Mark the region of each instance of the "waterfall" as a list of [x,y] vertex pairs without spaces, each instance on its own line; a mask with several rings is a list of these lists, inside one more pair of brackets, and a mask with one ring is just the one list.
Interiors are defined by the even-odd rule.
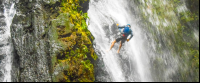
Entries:
[[[99,80],[104,81],[115,81],[119,82],[119,81],[123,82],[128,81],[143,81],[141,82],[149,81],[153,81],[151,78],[151,73],[149,70],[149,57],[147,54],[147,49],[145,46],[146,40],[142,38],[144,38],[143,32],[137,24],[137,22],[139,18],[136,17],[136,15],[132,15],[131,10],[129,7],[128,2],[127,0],[103,0],[95,1],[97,0],[94,0],[90,1],[89,6],[88,15],[90,19],[87,20],[89,24],[88,28],[94,36],[96,40],[94,40],[96,45],[95,49],[100,52],[101,55],[98,57],[103,60],[102,61],[105,66],[104,70],[108,73],[109,77],[110,78],[101,79],[102,77],[97,76],[97,80],[99,77]],[[117,39],[117,33],[116,35],[118,28],[115,26],[117,22],[120,26],[121,25],[131,24],[131,28],[133,31],[134,36],[133,37],[129,42],[125,42],[125,43],[122,47],[119,54],[117,54],[118,46],[119,48],[119,43],[116,43],[112,50],[111,49],[108,53],[107,51],[110,47],[112,41],[114,41],[116,37]]]
[[[94,43],[95,52],[98,54],[99,60],[97,66],[98,66],[96,78],[97,81],[128,82],[142,82],[165,81],[183,81],[172,77],[177,76],[182,76],[177,75],[178,67],[181,68],[181,65],[185,65],[183,61],[180,65],[181,58],[170,46],[172,41],[177,41],[172,39],[170,40],[167,35],[172,35],[176,32],[178,23],[180,23],[180,18],[176,15],[180,15],[180,13],[186,14],[187,10],[188,11],[184,0],[181,0],[182,5],[179,5],[173,8],[173,4],[168,0],[150,0],[146,1],[142,0],[91,0],[89,3],[89,8],[88,12],[89,20],[87,18],[88,28],[92,34],[95,38]],[[116,24],[122,25],[131,24],[131,28],[133,32],[134,36],[129,42],[125,42],[121,49],[119,55],[117,52],[120,43],[115,43],[113,49],[109,51],[111,44],[118,36],[118,29]],[[154,13],[158,10],[153,10],[153,6],[163,9],[167,15],[164,19]],[[144,23],[141,16],[145,16],[143,17],[147,18]],[[199,41],[197,37],[199,35],[194,35],[195,40]],[[181,70],[187,70],[187,65]],[[136,4],[136,2],[140,2],[140,4]],[[177,12],[173,11],[177,8]],[[196,29],[195,33],[199,33]],[[165,9],[169,7],[171,9]],[[175,47],[177,45],[172,45]],[[144,15],[137,15],[142,14]],[[157,39],[153,38],[156,37]]]
[[12,60],[12,51],[13,47],[11,41],[10,24],[11,26],[12,20],[16,12],[14,8],[14,4],[15,5],[12,1],[6,0],[4,1],[3,1],[2,5],[4,6],[3,9],[4,9],[3,14],[1,11],[0,14],[1,19],[0,24],[1,22],[0,29],[0,81],[7,82],[11,82],[11,76]]
[[[120,0],[90,0],[89,5],[89,10],[87,11],[89,19],[86,20],[88,25],[89,30],[95,38],[93,43],[95,51],[98,56],[97,64],[95,62],[95,81],[108,82],[156,82],[189,81],[199,81],[199,68],[196,68],[199,63],[199,42],[199,24],[195,24],[197,16],[192,16],[190,9],[187,8],[186,2],[187,0]],[[18,44],[19,49],[23,44],[27,48],[20,49],[17,51],[21,57],[20,58],[22,65],[23,73],[19,67],[19,74],[16,74],[15,79],[21,79],[18,81],[48,81],[52,80],[48,67],[50,62],[46,55],[51,56],[46,51],[50,45],[49,44],[45,45],[46,39],[37,42],[32,42],[32,40],[39,39],[40,35],[43,34],[46,28],[45,19],[50,15],[42,15],[48,12],[43,13],[42,3],[37,3],[34,7],[34,15],[31,14],[22,14],[17,17],[27,17],[31,19],[29,22],[25,23],[23,19],[15,19],[20,23],[16,23],[18,28],[12,28],[15,32],[13,32],[14,36],[18,36],[13,40],[17,40],[23,39],[24,42]],[[13,80],[11,71],[18,71],[18,70],[12,69],[13,57],[13,48],[10,29],[11,24],[16,11],[14,7],[16,2],[20,0],[0,0],[0,82],[10,82]],[[119,37],[119,31],[116,24],[123,25],[131,24],[131,28],[133,32],[133,37],[129,42],[125,42],[122,46],[120,53],[117,53],[120,43],[115,43],[114,47],[109,51],[112,42]],[[25,28],[23,24],[26,24],[33,27],[36,32],[27,35],[23,32]],[[38,49],[32,52],[38,51],[33,56],[28,56],[35,44]],[[34,16],[34,21],[39,21],[30,25],[32,18]],[[44,0],[44,2],[50,2],[53,0]],[[15,45],[19,42],[15,41]],[[29,0],[28,3],[33,1]],[[23,49],[29,49],[27,51]],[[38,15],[35,13],[39,12]],[[40,2],[39,0],[35,2]],[[28,65],[34,63],[33,65]],[[27,6],[25,5],[21,7]]]

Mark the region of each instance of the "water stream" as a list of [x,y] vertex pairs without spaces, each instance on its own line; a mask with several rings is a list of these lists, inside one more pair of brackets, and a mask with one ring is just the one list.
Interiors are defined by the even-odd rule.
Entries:
[[[109,77],[110,78],[104,78],[104,79],[100,76],[96,78],[100,80],[101,81],[118,81],[116,82],[123,81],[121,82],[130,81],[141,81],[143,82],[148,81],[152,81],[151,77],[151,73],[149,70],[149,57],[147,53],[146,42],[145,35],[143,35],[143,32],[141,28],[137,23],[137,22],[139,18],[135,16],[137,15],[132,15],[131,10],[129,6],[129,2],[126,0],[117,0],[119,1],[113,0],[103,0],[99,1],[93,0],[95,1],[90,1],[89,6],[88,14],[90,18],[88,21],[89,25],[89,29],[94,36],[95,38],[96,47],[95,48],[100,52],[101,56],[99,56],[103,63],[101,64],[105,64],[105,69],[102,70],[104,70],[108,73]],[[112,40],[113,42],[115,38],[117,38],[118,33],[116,25],[117,24],[122,25],[131,24],[134,36],[133,37],[129,42],[125,42],[125,43],[121,49],[119,54],[117,54],[118,46],[119,48],[119,43],[116,43],[112,50],[108,52],[107,51],[110,47]]]
[[10,26],[12,22],[12,20],[16,12],[14,8],[14,4],[15,5],[12,1],[6,0],[2,3],[4,7],[4,12],[2,12],[0,13],[1,17],[0,34],[0,81],[7,82],[11,82],[11,77],[12,55],[13,45],[12,47],[11,39]]
[[[164,27],[169,26],[172,26],[171,30],[176,29],[176,25],[178,24],[180,20],[176,14],[185,13],[189,10],[186,7],[184,0],[180,0],[183,4],[173,8],[173,6],[170,1],[166,0],[159,1],[149,0],[147,1],[141,0],[139,5],[135,0],[91,0],[89,4],[89,8],[88,13],[89,19],[87,19],[88,24],[88,28],[94,36],[95,38],[94,42],[95,46],[96,52],[99,56],[98,71],[96,78],[97,81],[128,82],[141,82],[164,81],[172,81],[174,74],[175,76],[179,65],[179,57],[172,55],[176,55],[172,49],[167,47],[166,43],[171,41],[167,37],[168,34],[174,34],[172,31],[168,33]],[[118,29],[116,24],[122,25],[131,24],[134,36],[129,42],[125,42],[121,49],[119,55],[117,52],[119,45],[117,42],[111,51],[107,51],[110,47],[112,42],[118,37]],[[152,6],[165,8],[166,17],[163,21],[162,18],[154,12]],[[143,14],[147,18],[146,22],[142,21],[141,15],[137,14]],[[157,39],[161,42],[157,43],[154,37],[159,38]],[[178,12],[174,12],[174,8],[177,8]],[[158,25],[163,27],[160,27],[164,29],[159,29]],[[147,22],[152,25],[146,25]],[[173,19],[169,21],[169,17]],[[170,7],[172,9],[166,9]],[[153,32],[149,31],[153,29]],[[154,9],[156,11],[160,11],[155,9]],[[161,48],[159,50],[156,48]],[[146,28],[150,28],[149,30]]]

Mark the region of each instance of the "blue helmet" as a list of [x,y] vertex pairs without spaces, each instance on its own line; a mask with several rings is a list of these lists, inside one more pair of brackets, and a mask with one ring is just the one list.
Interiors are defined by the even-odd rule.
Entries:
[[129,24],[126,25],[131,27],[131,25]]

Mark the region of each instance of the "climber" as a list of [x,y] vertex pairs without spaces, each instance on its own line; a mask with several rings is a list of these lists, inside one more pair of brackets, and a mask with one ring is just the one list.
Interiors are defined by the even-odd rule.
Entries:
[[[133,33],[131,29],[131,25],[129,24],[122,26],[118,26],[120,24],[117,24],[117,25],[121,34],[119,38],[118,38],[113,41],[109,50],[111,50],[115,43],[120,41],[120,42],[119,48],[117,52],[118,54],[121,48],[123,43],[126,41],[128,42],[133,36]],[[132,36],[128,39],[127,39],[130,34]]]

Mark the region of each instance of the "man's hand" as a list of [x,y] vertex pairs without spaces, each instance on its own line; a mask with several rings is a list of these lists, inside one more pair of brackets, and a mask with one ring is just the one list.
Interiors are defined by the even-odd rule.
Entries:
[[127,39],[127,43],[129,40],[130,39]]
[[117,26],[119,25],[118,23]]

